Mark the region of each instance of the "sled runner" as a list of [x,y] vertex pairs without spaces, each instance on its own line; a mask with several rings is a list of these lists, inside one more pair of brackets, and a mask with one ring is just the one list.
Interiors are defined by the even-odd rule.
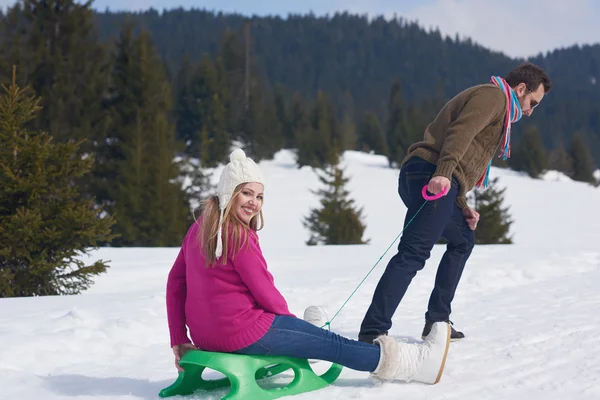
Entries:
[[[268,400],[322,389],[335,381],[339,376],[343,367],[334,363],[324,374],[318,375],[313,371],[306,359],[276,356],[260,356],[190,350],[181,358],[179,363],[185,371],[180,373],[176,381],[168,387],[160,391],[159,396],[163,398],[178,395],[189,395],[199,390],[210,390],[231,387],[230,392],[220,400]],[[283,388],[269,389],[262,389],[256,381],[277,375],[291,369],[295,375],[292,382]],[[214,380],[204,380],[201,375],[207,367],[225,375],[225,378]]]

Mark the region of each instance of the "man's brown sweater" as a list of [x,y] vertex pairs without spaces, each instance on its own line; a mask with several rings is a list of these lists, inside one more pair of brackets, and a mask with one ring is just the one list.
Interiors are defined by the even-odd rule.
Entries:
[[409,147],[403,164],[413,157],[419,157],[438,166],[433,176],[443,176],[451,180],[453,175],[460,185],[457,199],[457,203],[461,209],[467,207],[466,193],[470,191],[485,172],[490,161],[498,149],[502,140],[507,104],[504,92],[494,84],[482,84],[467,89],[460,93],[448,102],[441,110],[437,116],[426,128],[423,141],[415,143]]

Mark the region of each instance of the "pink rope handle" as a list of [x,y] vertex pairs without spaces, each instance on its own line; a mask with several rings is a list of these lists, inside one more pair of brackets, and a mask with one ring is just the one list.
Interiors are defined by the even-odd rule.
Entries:
[[446,195],[448,191],[448,187],[444,188],[439,194],[435,195],[432,196],[428,195],[427,189],[428,185],[427,184],[423,187],[422,191],[422,195],[425,200],[430,201],[436,200]]

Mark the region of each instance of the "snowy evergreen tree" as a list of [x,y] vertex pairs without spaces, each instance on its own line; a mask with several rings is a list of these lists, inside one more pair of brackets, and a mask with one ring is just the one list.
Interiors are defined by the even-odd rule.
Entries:
[[187,155],[183,156],[178,162],[181,180],[179,185],[182,187],[186,197],[186,202],[189,204],[192,211],[196,210],[200,206],[201,202],[207,198],[216,188],[211,182],[214,173],[208,171],[207,166],[210,162],[208,151],[207,149],[209,146],[207,129],[203,128],[201,132],[200,157],[194,158]]
[[345,187],[349,180],[344,174],[344,170],[340,167],[337,153],[334,149],[329,157],[333,162],[328,164],[322,169],[317,169],[320,182],[324,185],[324,188],[312,192],[319,196],[321,207],[317,209],[311,209],[309,216],[304,219],[303,225],[311,231],[311,237],[306,243],[310,245],[327,244],[364,244],[369,242],[362,239],[366,227],[362,221],[362,210],[356,207],[353,200],[349,198],[349,193]]
[[509,235],[510,226],[513,222],[507,208],[503,205],[504,201],[504,193],[506,189],[497,189],[498,177],[491,180],[487,189],[482,191],[476,190],[473,194],[475,204],[474,208],[480,215],[480,219],[475,232],[475,244],[512,244],[512,239]]
[[109,229],[114,223],[114,219],[102,215],[104,210],[94,205],[94,200],[79,193],[77,180],[91,171],[94,159],[81,153],[81,141],[54,142],[53,137],[44,131],[27,130],[26,126],[36,118],[41,109],[39,97],[27,95],[27,89],[18,88],[13,68],[13,80],[11,86],[2,85],[4,92],[0,97],[0,189],[0,297],[11,297],[77,294],[91,286],[94,276],[106,272],[107,266],[102,260],[86,266],[81,257],[102,243],[110,242],[113,237]]
[[377,114],[373,110],[365,113],[359,127],[358,144],[358,149],[367,152],[373,151],[375,154],[388,155],[388,149],[385,135],[379,121]]
[[509,164],[514,170],[526,172],[529,176],[535,179],[539,177],[548,167],[548,154],[542,143],[541,137],[538,129],[534,126],[529,126],[525,131],[523,137],[517,142],[512,156],[509,161]]
[[564,173],[565,175],[570,176],[573,174],[573,161],[571,157],[561,142],[555,149],[553,149],[549,156],[549,163],[548,167],[549,169]]
[[120,234],[114,245],[122,246],[179,246],[192,220],[186,196],[178,180],[181,168],[173,160],[182,149],[175,136],[175,125],[171,119],[172,101],[171,89],[164,66],[147,31],[143,30],[138,36],[134,36],[134,25],[128,24],[123,26],[115,47],[111,77],[111,102],[106,106],[111,118],[111,140],[106,144],[113,156],[110,165],[114,177],[106,180],[113,203],[108,210],[118,220],[114,230]]
[[572,161],[573,161],[573,171],[571,178],[576,181],[585,182],[595,184],[596,180],[594,176],[594,172],[595,168],[594,163],[589,147],[585,142],[582,135],[577,131],[571,138],[571,145],[569,153]]

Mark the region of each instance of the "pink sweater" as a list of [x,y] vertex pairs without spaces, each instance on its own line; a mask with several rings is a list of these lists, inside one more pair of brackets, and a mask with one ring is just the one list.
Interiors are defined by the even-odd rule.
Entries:
[[235,258],[229,257],[225,265],[207,268],[198,241],[199,226],[201,218],[188,231],[178,255],[168,277],[166,293],[168,322],[171,346],[190,342],[186,330],[187,324],[192,341],[197,347],[208,351],[231,352],[246,347],[260,339],[270,327],[275,315],[295,316],[289,311],[286,301],[275,287],[273,278],[269,271],[258,242],[257,233],[251,230],[247,238],[249,246],[244,245]]

